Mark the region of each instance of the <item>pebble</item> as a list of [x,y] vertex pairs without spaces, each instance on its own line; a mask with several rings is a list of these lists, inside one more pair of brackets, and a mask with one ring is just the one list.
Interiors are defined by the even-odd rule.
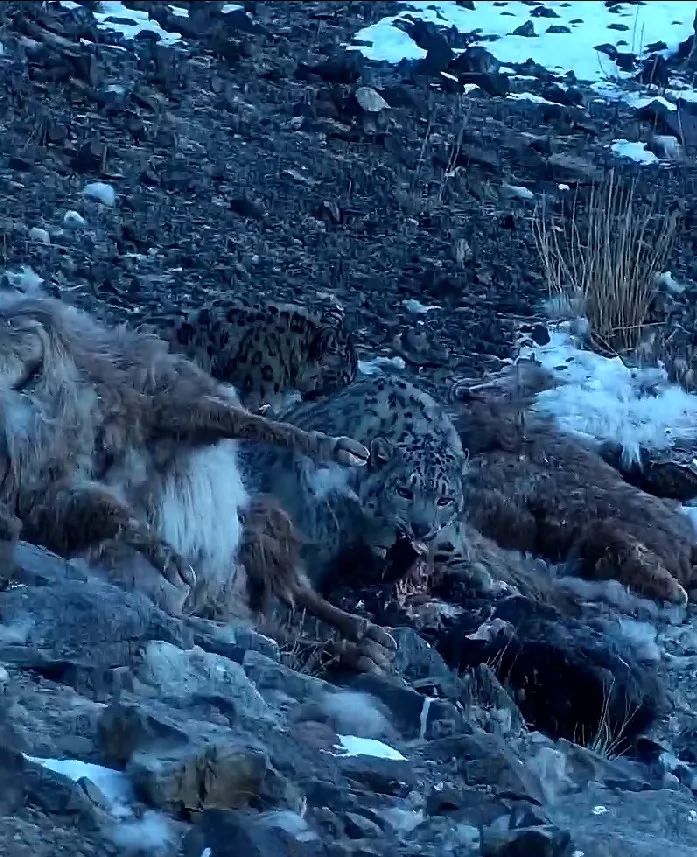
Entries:
[[80,228],[86,225],[86,220],[76,211],[70,210],[65,213],[63,220],[63,224],[67,227],[75,229]]
[[49,232],[46,229],[38,227],[32,227],[29,231],[28,235],[31,240],[47,245],[51,244]]
[[510,199],[518,199],[522,201],[530,201],[534,199],[534,193],[529,188],[521,186],[515,186],[503,183],[501,187],[501,192],[504,197]]
[[88,198],[95,200],[106,206],[112,207],[115,204],[116,194],[112,185],[102,182],[93,182],[85,185],[83,191],[83,195]]

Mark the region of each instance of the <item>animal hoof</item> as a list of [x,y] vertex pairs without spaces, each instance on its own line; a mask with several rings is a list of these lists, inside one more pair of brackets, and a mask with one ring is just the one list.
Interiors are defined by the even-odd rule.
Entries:
[[176,586],[181,586],[183,584],[190,588],[195,585],[196,579],[193,568],[179,557],[173,557],[165,566],[163,570],[164,575],[170,583]]
[[369,458],[370,454],[369,450],[362,444],[348,437],[339,437],[335,439],[334,448],[334,457],[337,462],[344,465],[360,467],[365,466]]
[[191,565],[168,545],[162,544],[155,547],[149,558],[161,572],[164,577],[174,586],[179,587],[183,584],[191,589],[195,586],[196,580],[195,573]]
[[684,587],[676,582],[675,590],[672,599],[673,603],[677,604],[682,607],[686,607],[688,603],[689,599],[688,593]]
[[184,570],[183,575],[180,571],[180,574],[184,582],[189,588],[193,588],[196,584],[196,575],[194,570],[192,566],[187,563]]

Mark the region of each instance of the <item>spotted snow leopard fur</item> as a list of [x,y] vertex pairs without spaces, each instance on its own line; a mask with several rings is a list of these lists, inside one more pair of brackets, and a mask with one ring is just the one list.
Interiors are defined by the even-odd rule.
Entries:
[[265,475],[261,489],[273,493],[292,515],[306,541],[306,558],[311,579],[319,583],[340,551],[357,543],[367,544],[375,553],[384,554],[400,535],[429,544],[440,531],[462,515],[466,458],[458,435],[446,411],[431,396],[406,380],[395,377],[378,377],[355,382],[325,401],[304,403],[284,413],[282,419],[306,430],[347,431],[370,449],[371,459],[360,474],[346,474],[333,467],[318,467],[306,456],[277,454],[275,450],[249,449],[246,454],[268,457],[263,466],[255,466],[249,471]]
[[342,311],[333,306],[320,313],[314,313],[299,305],[272,303],[257,307],[235,300],[219,299],[182,316],[166,318],[158,330],[170,343],[171,347],[193,360],[217,380],[234,385],[244,406],[254,410],[268,404],[274,412],[280,410],[289,392],[298,391],[304,400],[330,394],[344,387],[356,377],[357,357],[351,333],[345,328]]

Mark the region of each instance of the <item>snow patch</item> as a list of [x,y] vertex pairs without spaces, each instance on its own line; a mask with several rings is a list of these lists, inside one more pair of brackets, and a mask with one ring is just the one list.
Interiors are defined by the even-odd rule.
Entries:
[[26,294],[36,293],[41,291],[41,286],[44,281],[30,266],[22,265],[18,271],[5,270],[4,275],[10,288],[20,291]]
[[670,271],[666,271],[657,275],[655,282],[657,287],[665,290],[672,294],[682,294],[685,290],[685,285],[681,284],[675,279]]
[[542,96],[533,93],[525,92],[521,92],[517,93],[508,93],[507,98],[514,100],[521,100],[533,103],[550,105],[555,103],[550,101]]
[[78,760],[41,758],[24,754],[26,759],[76,782],[84,777],[94,783],[102,793],[108,802],[112,814],[117,817],[126,817],[132,815],[131,805],[134,799],[134,794],[130,780],[123,772]]
[[384,368],[396,368],[402,370],[407,366],[403,358],[399,356],[389,357],[379,356],[368,361],[358,360],[358,369],[360,373],[370,376],[372,375],[381,374]]
[[[671,111],[677,110],[677,105],[672,101],[670,101],[662,95],[648,94],[634,90],[626,90],[616,83],[608,81],[591,83],[591,88],[601,97],[597,100],[616,100],[621,101],[634,108],[639,109],[655,101],[661,104]],[[670,91],[666,89],[662,91],[666,93]]]
[[697,437],[697,397],[668,382],[664,370],[628,368],[619,357],[609,358],[581,348],[567,331],[563,323],[550,331],[551,341],[545,346],[520,348],[520,358],[535,359],[550,372],[558,383],[558,387],[537,393],[533,408],[536,412],[554,419],[562,430],[587,439],[620,443],[626,464],[639,461],[640,447],[662,450],[671,448],[675,438],[690,439]]
[[116,199],[116,194],[112,185],[99,181],[86,184],[83,190],[83,195],[88,198],[93,199],[107,206],[113,206]]
[[637,142],[631,142],[623,138],[614,141],[610,146],[611,151],[617,156],[628,159],[643,165],[650,165],[658,162],[657,156],[652,152],[648,150],[645,143]]
[[98,24],[99,29],[113,31],[119,33],[129,40],[133,40],[138,34],[144,31],[151,32],[158,36],[160,42],[165,45],[171,45],[182,40],[181,34],[168,32],[161,27],[159,23],[149,18],[148,12],[127,8],[123,3],[112,0],[103,0],[93,12],[94,17]]
[[340,751],[334,755],[352,756],[363,755],[390,760],[399,761],[406,761],[406,759],[399,751],[376,739],[362,738],[351,735],[343,735],[339,734],[338,737],[343,752]]
[[424,696],[424,699],[419,719],[419,740],[425,741],[426,737],[430,708],[433,702],[433,697]]
[[[429,22],[443,28],[454,27],[458,32],[476,35],[471,45],[483,46],[501,63],[516,65],[530,60],[561,76],[572,70],[580,81],[599,83],[629,78],[632,73],[623,71],[608,55],[596,50],[598,45],[611,44],[619,53],[630,52],[643,56],[646,42],[663,41],[668,47],[662,55],[669,55],[677,50],[678,45],[693,33],[693,24],[697,3],[655,0],[640,6],[622,4],[617,13],[601,2],[548,2],[543,5],[557,13],[555,18],[531,18],[532,6],[525,2],[476,2],[474,10],[444,0],[440,2],[405,2],[401,12],[362,29],[355,34],[354,41],[367,44],[351,46],[372,60],[393,63],[423,59],[427,54],[400,27],[408,17]],[[529,21],[533,23],[535,37],[514,35],[514,30]],[[551,25],[568,27],[569,33],[546,32]],[[624,23],[629,30],[621,32],[611,26]]]
[[423,314],[427,314],[432,311],[440,310],[442,306],[436,305],[426,305],[415,299],[408,299],[402,301],[403,304],[408,311],[412,313],[421,315]]
[[148,853],[154,855],[172,845],[173,839],[170,823],[163,814],[153,811],[146,811],[139,819],[135,815],[133,809],[135,794],[129,777],[121,771],[78,760],[42,758],[23,754],[26,759],[75,782],[85,778],[95,784],[106,800],[109,811],[116,823],[110,833],[114,842],[127,852],[134,851]]
[[[369,60],[396,64],[405,59],[410,60],[420,60],[426,57],[427,52],[418,46],[407,33],[395,26],[394,22],[399,21],[399,16],[381,19],[376,23],[362,29],[355,35],[354,40],[366,43],[357,48],[349,47],[358,50]],[[425,17],[420,13],[417,17]]]

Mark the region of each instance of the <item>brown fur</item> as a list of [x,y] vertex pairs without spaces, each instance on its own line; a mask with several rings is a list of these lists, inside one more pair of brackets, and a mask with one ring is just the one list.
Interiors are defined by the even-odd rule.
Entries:
[[[462,520],[454,527],[443,533],[434,546],[432,557],[434,575],[432,579],[434,592],[447,595],[453,585],[461,581],[470,589],[474,583],[475,589],[487,591],[498,584],[504,584],[510,589],[528,598],[554,606],[567,613],[577,612],[577,605],[572,596],[560,588],[541,560],[526,556],[518,550],[504,548],[480,532],[468,520]],[[459,549],[455,555],[447,541],[450,535],[455,535]]]
[[[252,610],[261,612],[267,608],[271,598],[276,597],[288,604],[294,604],[294,595],[299,587],[307,584],[304,576],[297,570],[301,567],[300,554],[301,543],[297,531],[290,518],[278,503],[268,495],[256,495],[243,513],[244,528],[240,552],[240,557],[248,577]],[[288,573],[288,569],[295,570],[292,575]]]
[[333,605],[314,591],[304,572],[300,558],[301,543],[292,521],[275,499],[269,495],[256,495],[243,515],[245,525],[240,554],[247,576],[251,608],[256,611],[264,611],[272,598],[277,598],[292,609],[300,608],[337,629],[347,639],[328,642],[327,648],[346,665],[364,671],[378,671],[388,664],[395,647],[393,639],[386,632],[359,616],[347,613]]
[[369,451],[348,438],[333,438],[249,413],[240,405],[232,389],[220,384],[185,358],[171,354],[166,345],[154,335],[103,326],[89,316],[48,297],[25,297],[13,293],[0,298],[0,502],[22,521],[24,537],[64,555],[103,551],[112,544],[139,550],[172,584],[194,584],[192,565],[199,579],[188,606],[198,610],[234,585],[238,563],[240,518],[251,517],[252,528],[241,546],[251,574],[273,594],[293,599],[357,636],[366,633],[360,619],[351,624],[329,611],[314,594],[306,591],[296,563],[297,545],[290,523],[280,510],[260,499],[250,504],[239,471],[234,437],[280,445],[340,463],[362,463]]
[[695,549],[691,524],[674,503],[645,494],[628,483],[592,449],[554,429],[551,425],[532,418],[524,428],[516,428],[515,408],[483,403],[472,403],[455,418],[464,446],[484,450],[472,458],[468,489],[468,521],[503,548],[530,551],[554,561],[575,560],[582,575],[590,579],[616,579],[644,596],[683,603],[694,576]]

